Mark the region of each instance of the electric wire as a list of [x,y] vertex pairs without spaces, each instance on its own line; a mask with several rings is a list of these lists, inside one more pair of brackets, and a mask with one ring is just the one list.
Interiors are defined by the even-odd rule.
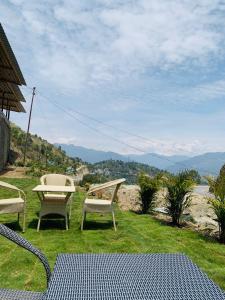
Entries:
[[[84,126],[88,128],[96,133],[97,132],[101,135],[106,137],[126,146],[131,149],[135,150],[144,154],[147,154],[158,159],[166,161],[171,163],[171,165],[174,165],[175,164],[180,166],[185,169],[189,168],[184,164],[180,162],[175,162],[172,160],[166,157],[162,157],[154,153],[146,153],[146,151],[140,148],[129,144],[123,141],[105,133],[98,129],[81,120],[75,116],[69,111],[68,111],[63,107],[56,102],[45,96],[39,91],[39,93],[43,99],[47,100],[49,102],[56,107],[61,111],[62,111],[69,116],[77,121]],[[198,170],[201,171],[205,173],[208,173],[213,175],[217,175],[215,173],[201,168],[201,169]]]

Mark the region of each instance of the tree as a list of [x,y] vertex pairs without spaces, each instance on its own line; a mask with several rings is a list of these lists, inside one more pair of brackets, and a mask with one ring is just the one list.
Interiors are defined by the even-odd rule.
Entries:
[[214,196],[214,198],[208,196],[208,200],[212,207],[217,217],[217,221],[219,226],[219,238],[222,243],[225,243],[225,174],[224,169],[222,166],[220,173],[220,174],[217,178],[207,177],[206,178],[208,182],[210,189],[211,192]]
[[189,169],[191,170],[187,170],[185,171],[187,178],[193,179],[192,180],[195,182],[193,183],[200,184],[201,182],[201,177],[197,170],[193,169]]
[[81,186],[85,186],[87,184],[94,184],[105,183],[107,181],[107,177],[106,179],[103,175],[97,174],[86,174],[85,176],[84,174],[82,181],[80,183]]
[[165,182],[167,189],[167,194],[165,195],[165,199],[167,203],[167,210],[172,219],[172,223],[177,226],[180,226],[181,218],[182,215],[185,208],[189,207],[191,203],[191,191],[192,193],[194,187],[194,183],[193,179],[189,176],[187,171],[183,171],[176,175],[172,176],[169,177]]
[[161,185],[161,181],[159,177],[155,176],[156,177],[151,177],[144,173],[141,173],[138,178],[138,182],[140,187],[140,197],[142,204],[142,213],[145,214],[149,212],[152,212],[154,207],[155,207],[155,198],[156,192],[160,189]]

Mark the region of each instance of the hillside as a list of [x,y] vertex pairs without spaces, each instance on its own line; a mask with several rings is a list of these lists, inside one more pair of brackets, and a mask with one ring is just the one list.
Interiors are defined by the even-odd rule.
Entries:
[[207,153],[190,158],[180,162],[179,164],[175,164],[169,167],[168,171],[175,173],[179,172],[182,169],[188,168],[197,170],[201,175],[215,175],[219,173],[220,168],[224,165],[225,161],[225,152],[217,152],[213,153]]
[[120,160],[108,160],[104,161],[89,165],[90,174],[94,175],[98,175],[93,177],[97,180],[97,178],[100,182],[102,178],[110,180],[118,178],[126,178],[128,184],[133,184],[137,183],[137,178],[140,172],[144,172],[150,175],[151,176],[153,176],[163,171],[160,169],[143,164],[135,162],[124,162]]
[[[72,158],[66,155],[65,151],[62,150],[61,147],[57,147],[51,144],[47,141],[36,135],[29,134],[28,141],[27,153],[26,158],[26,166],[30,167],[30,171],[34,173],[34,175],[38,175],[45,170],[57,172],[64,172],[68,171],[72,172],[83,162],[78,158]],[[11,143],[10,164],[13,164],[17,166],[22,166],[23,164],[24,146],[25,142],[26,134],[21,128],[12,123],[11,124]]]
[[[126,177],[129,183],[135,183],[137,179],[137,175],[142,171],[154,176],[162,169],[172,173],[176,173],[183,169],[195,169],[202,175],[216,175],[225,161],[225,152],[207,153],[189,158],[182,156],[165,156],[149,153],[150,154],[124,156],[120,154],[112,152],[99,151],[82,147],[72,145],[58,144],[53,145],[39,136],[30,134],[28,140],[28,144],[26,164],[30,169],[31,174],[38,176],[45,171],[59,172],[63,173],[68,172],[74,173],[78,166],[85,163],[82,161],[87,161],[88,167],[91,174],[95,176],[96,180],[104,181],[120,177]],[[24,143],[26,135],[24,131],[14,124],[11,124],[11,148],[10,163],[19,166],[23,164]],[[94,164],[89,162],[94,160]]]
[[225,152],[211,152],[191,157],[181,155],[177,155],[167,156],[154,153],[150,153],[139,155],[134,154],[126,155],[122,155],[114,152],[110,152],[100,151],[83,147],[73,145],[61,144],[60,145],[62,148],[69,156],[73,157],[77,156],[86,161],[90,163],[97,163],[101,161],[108,160],[119,160],[125,162],[131,162],[131,161],[152,166],[159,169],[163,169],[173,173],[176,173],[184,169],[194,169],[198,171],[201,175],[216,175],[219,171],[222,166],[225,162]]
[[167,169],[171,164],[178,163],[183,160],[188,159],[188,157],[183,155],[172,155],[170,156],[162,155],[155,153],[146,153],[148,154],[138,155],[131,155],[129,156],[132,161],[138,162],[146,164],[162,169]]
[[189,157],[182,155],[174,155],[170,156],[162,155],[154,153],[149,153],[140,155],[132,154],[124,155],[113,152],[96,150],[83,147],[70,144],[54,144],[58,147],[59,145],[69,156],[74,157],[79,157],[83,160],[89,163],[95,163],[106,160],[120,160],[126,162],[134,161],[137,162],[150,165],[160,169],[165,169],[173,164],[184,160]]
[[[78,167],[86,164],[90,173],[86,177],[86,182],[103,182],[117,178],[124,177],[127,179],[127,183],[131,184],[136,183],[138,174],[141,172],[145,172],[150,175],[154,175],[162,171],[157,168],[148,165],[136,162],[125,162],[118,159],[111,160],[106,160],[92,164],[85,163],[79,158],[72,158],[62,149],[60,145],[52,145],[47,141],[36,135],[29,134],[26,162],[26,166],[30,167],[28,172],[32,175],[39,176],[43,173],[48,172],[69,173],[73,174]],[[11,124],[11,148],[10,163],[19,166],[23,166],[23,160],[24,146],[26,134],[23,130],[14,124]],[[83,147],[79,147],[80,155],[82,154]],[[113,153],[112,151],[107,153]]]
[[98,162],[112,159],[113,160],[117,160],[128,161],[129,158],[114,152],[108,151],[109,152],[86,148],[81,146],[77,146],[70,144],[55,144],[55,146],[59,147],[59,146],[71,157],[80,157],[82,160],[92,164],[92,163],[96,163]]

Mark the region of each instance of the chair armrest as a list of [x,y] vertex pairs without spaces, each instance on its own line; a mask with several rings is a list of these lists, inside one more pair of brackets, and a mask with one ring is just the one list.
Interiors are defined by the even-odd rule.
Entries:
[[32,244],[15,232],[4,225],[2,224],[0,224],[0,235],[1,235],[8,239],[27,250],[34,254],[40,260],[44,267],[46,272],[47,286],[48,284],[51,276],[51,272],[49,264],[46,258],[40,250],[32,246]]
[[120,185],[127,180],[123,178],[119,179],[118,179],[111,181],[101,184],[98,184],[98,185],[91,188],[89,189],[90,190],[86,193],[90,195],[91,194],[95,192],[99,191],[115,186]]
[[[19,197],[23,198],[25,203],[26,203],[26,195],[24,191],[19,189],[18,191],[19,195]],[[24,197],[21,197],[21,193],[22,195]]]

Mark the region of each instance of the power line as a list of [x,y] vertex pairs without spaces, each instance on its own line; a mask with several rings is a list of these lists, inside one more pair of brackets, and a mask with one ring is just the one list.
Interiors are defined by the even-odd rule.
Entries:
[[86,127],[92,130],[92,131],[100,133],[100,135],[103,135],[109,138],[114,140],[115,141],[125,145],[128,147],[140,152],[145,153],[146,153],[145,151],[129,144],[114,137],[105,133],[100,130],[96,128],[91,126],[85,122],[76,117],[72,114],[66,110],[56,102],[51,100],[50,99],[45,97],[46,96],[41,95],[42,97],[50,102],[59,109],[61,110],[69,116],[77,121]]
[[[106,123],[93,117],[88,115],[73,108],[70,108],[70,110],[72,110],[79,115],[80,115],[86,118],[94,121],[107,127],[111,128],[115,130],[118,130],[118,128],[112,125]],[[122,128],[120,128],[119,131],[122,132],[123,132],[131,136],[136,137],[140,139],[145,140],[149,142],[153,142],[154,141],[150,139],[134,133],[132,133]],[[62,93],[62,95],[66,96],[66,95]]]
[[[184,164],[180,162],[175,162],[165,157],[158,156],[157,154],[153,153],[146,153],[146,151],[135,146],[129,144],[103,132],[100,130],[90,125],[76,117],[72,114],[66,110],[56,102],[48,98],[39,92],[42,98],[48,101],[58,108],[59,110],[64,112],[66,114],[80,123],[84,126],[88,128],[96,133],[97,132],[101,135],[102,135],[115,141],[128,147],[144,154],[148,154],[159,159],[170,162],[172,165],[175,164],[179,165],[186,169],[187,169],[187,166]],[[201,169],[199,169],[200,171],[210,173],[214,175],[218,175],[213,172],[207,170]]]

